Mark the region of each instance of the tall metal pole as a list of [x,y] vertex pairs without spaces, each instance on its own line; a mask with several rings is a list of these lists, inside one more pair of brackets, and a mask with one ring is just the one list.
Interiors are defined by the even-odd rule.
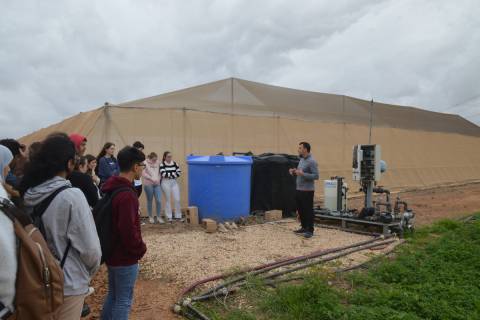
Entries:
[[231,129],[230,127],[231,135],[231,149],[232,155],[234,151],[235,153],[234,146],[234,79],[233,76],[230,80],[231,88],[231,102],[230,100],[231,106]]
[[369,144],[371,144],[372,125],[373,119],[373,99],[371,100],[370,111],[370,116],[369,133]]

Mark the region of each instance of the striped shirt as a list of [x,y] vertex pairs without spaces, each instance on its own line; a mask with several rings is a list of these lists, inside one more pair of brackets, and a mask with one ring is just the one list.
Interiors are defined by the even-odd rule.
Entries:
[[162,177],[162,178],[173,179],[180,177],[181,171],[179,167],[176,162],[169,163],[163,162],[160,166],[160,173]]

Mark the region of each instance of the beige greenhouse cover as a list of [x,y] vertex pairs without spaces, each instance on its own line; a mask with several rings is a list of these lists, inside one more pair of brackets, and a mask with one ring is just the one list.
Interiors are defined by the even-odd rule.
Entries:
[[[156,96],[116,105],[108,105],[92,111],[80,114],[21,138],[22,142],[29,143],[40,140],[53,131],[78,132],[88,136],[88,151],[96,155],[105,141],[113,141],[119,148],[140,139],[145,145],[147,153],[153,151],[159,154],[168,149],[187,173],[185,157],[190,154],[213,154],[252,151],[255,155],[266,152],[295,153],[299,141],[311,142],[313,155],[318,161],[322,180],[337,174],[351,179],[352,145],[369,142],[369,124],[372,123],[372,143],[382,145],[382,157],[388,164],[388,169],[380,184],[393,189],[401,189],[409,187],[421,187],[474,180],[480,180],[480,127],[459,116],[426,111],[416,108],[374,103],[345,96],[317,93],[272,86],[233,78],[219,81]],[[186,204],[187,180],[186,173],[180,181]],[[323,194],[318,183],[318,197]],[[353,191],[357,187],[351,184]]]

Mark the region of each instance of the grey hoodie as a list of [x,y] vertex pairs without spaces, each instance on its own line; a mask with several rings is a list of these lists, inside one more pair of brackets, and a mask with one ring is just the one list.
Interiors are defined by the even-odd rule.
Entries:
[[[64,267],[64,296],[80,295],[87,293],[90,280],[100,266],[101,250],[92,214],[86,199],[81,190],[77,188],[70,188],[62,191],[56,196],[42,216],[42,220],[45,227],[47,243],[54,254],[60,259],[62,258],[67,246],[68,240],[72,242]],[[24,197],[25,205],[28,212],[32,212],[33,208],[57,189],[63,186],[71,186],[69,181],[60,177],[55,177],[33,188],[28,189]]]

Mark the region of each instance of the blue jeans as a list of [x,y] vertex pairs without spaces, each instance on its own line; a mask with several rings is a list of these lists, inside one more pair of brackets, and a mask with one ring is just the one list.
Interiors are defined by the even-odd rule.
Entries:
[[157,217],[160,218],[161,216],[161,200],[162,202],[161,186],[159,185],[144,185],[144,189],[146,194],[147,200],[147,208],[149,217],[152,217],[153,203],[153,198],[155,198],[156,205],[156,209]]
[[103,320],[128,320],[133,298],[134,288],[139,269],[138,263],[130,266],[122,266],[118,267],[108,266],[108,294],[104,303],[101,318]]

